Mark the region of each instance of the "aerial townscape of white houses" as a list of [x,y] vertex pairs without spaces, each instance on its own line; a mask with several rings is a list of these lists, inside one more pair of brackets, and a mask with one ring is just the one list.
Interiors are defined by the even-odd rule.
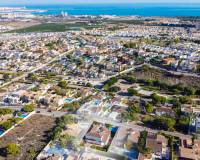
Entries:
[[176,160],[200,160],[200,27],[198,18],[151,17],[129,16],[125,17],[115,16],[71,16],[65,13],[54,16],[31,14],[35,12],[44,12],[40,10],[29,10],[25,8],[0,8],[0,160],[9,159],[30,160],[34,159],[41,160],[119,160],[123,159],[132,160],[152,160],[157,159]]

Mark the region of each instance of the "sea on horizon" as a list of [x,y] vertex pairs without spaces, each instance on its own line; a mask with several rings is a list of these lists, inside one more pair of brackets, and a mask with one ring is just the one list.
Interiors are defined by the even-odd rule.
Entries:
[[28,9],[34,9],[45,10],[45,12],[41,12],[35,13],[33,14],[50,15],[57,15],[63,13],[61,12],[65,12],[71,15],[106,15],[127,16],[135,15],[142,16],[165,16],[169,17],[176,16],[200,16],[200,3],[196,4],[167,4],[163,3],[141,4],[136,4],[130,3],[132,4],[74,4],[52,5],[30,5],[22,6],[20,7],[25,7]]

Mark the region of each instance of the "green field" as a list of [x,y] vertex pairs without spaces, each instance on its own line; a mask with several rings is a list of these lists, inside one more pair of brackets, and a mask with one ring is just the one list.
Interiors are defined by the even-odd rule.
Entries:
[[86,23],[82,22],[79,22],[75,23],[71,23],[67,24],[63,23],[46,23],[33,26],[21,29],[13,30],[6,33],[21,33],[38,32],[62,32],[72,30],[90,29],[101,27],[100,25],[89,25]]
[[127,20],[121,19],[123,20],[107,20],[104,22],[111,24],[129,24],[138,25],[142,25],[147,21],[143,20]]

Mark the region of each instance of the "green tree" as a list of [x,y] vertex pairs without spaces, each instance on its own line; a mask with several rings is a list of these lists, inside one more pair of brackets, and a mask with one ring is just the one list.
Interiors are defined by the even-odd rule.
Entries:
[[179,118],[178,123],[178,125],[179,129],[186,133],[188,132],[188,130],[190,119],[188,116],[183,116],[183,115]]
[[172,99],[171,103],[173,104],[172,110],[173,108],[173,110],[176,114],[176,116],[179,116],[181,113],[181,104],[179,100],[180,99],[174,98],[176,99]]
[[147,113],[152,113],[154,108],[152,104],[150,103],[146,103],[145,105],[145,109]]
[[138,93],[138,91],[132,88],[128,88],[128,92],[131,96],[139,94]]
[[16,124],[22,120],[23,119],[18,117],[16,118],[12,118],[8,120],[12,122],[10,123],[12,123]]
[[121,88],[117,86],[114,86],[109,88],[109,92],[117,92],[121,90]]
[[110,87],[116,83],[117,83],[118,80],[117,77],[113,77],[111,78],[105,82],[104,86],[103,87],[104,90],[107,91],[108,91]]
[[179,96],[179,101],[181,104],[190,103],[191,103],[191,98],[187,96],[181,96],[180,98]]
[[129,103],[129,106],[127,111],[123,113],[122,114],[122,118],[126,121],[134,121],[138,119],[138,113],[142,112],[140,111],[142,110],[138,107],[140,106],[137,106],[133,103]]
[[160,103],[160,96],[159,96],[155,93],[154,92],[151,96],[153,103],[156,104]]
[[196,72],[199,73],[200,73],[200,65],[199,63],[196,67]]
[[28,77],[27,75],[28,79],[30,79],[32,81],[38,81],[38,76],[36,74],[32,73],[30,73],[29,75],[28,73]]
[[69,146],[75,148],[76,148],[75,139],[76,138],[67,134],[63,135],[59,138],[59,139],[61,146],[61,147],[66,148],[64,147]]
[[194,88],[190,87],[185,87],[184,90],[184,94],[190,96],[195,94],[196,90]]
[[151,153],[151,149],[146,147],[146,140],[148,133],[147,131],[142,131],[141,133],[140,131],[140,136],[138,140],[138,151],[143,154],[146,155],[150,153]]
[[177,44],[180,43],[180,38],[179,37],[175,37],[177,38],[173,39],[173,43]]
[[28,104],[24,105],[24,107],[22,109],[22,111],[26,112],[30,112],[34,111],[35,105],[33,104]]
[[60,80],[58,84],[58,86],[64,89],[67,89],[67,85],[68,86],[66,81],[64,80]]
[[198,137],[196,134],[192,134],[192,139],[191,137],[192,141],[193,145],[194,143],[194,141],[199,138]]
[[64,104],[63,108],[65,108],[69,110],[67,111],[73,112],[77,111],[80,106],[80,103],[78,102],[71,102],[73,103],[68,103]]
[[86,87],[92,88],[94,86],[92,84],[88,82],[86,85]]
[[37,154],[34,147],[30,147],[27,151],[28,154],[27,155],[26,159],[31,160],[33,160],[35,158]]
[[149,86],[152,86],[153,85],[153,81],[149,79],[145,81],[145,84]]
[[153,123],[154,127],[161,129],[168,130],[173,130],[176,123],[177,122],[173,119],[169,117],[162,116],[162,117],[159,116],[157,117],[153,120]]
[[11,143],[7,145],[6,148],[6,152],[7,156],[17,156],[21,153],[21,149],[20,148],[17,144],[13,143]]
[[10,114],[14,113],[13,112],[13,110],[8,108],[0,108],[0,116]]
[[141,111],[142,110],[138,107],[140,106],[138,106],[133,103],[129,103],[129,107],[128,110],[133,113],[140,113]]
[[61,117],[61,121],[63,121],[63,123],[67,124],[71,124],[74,123],[74,117],[70,115],[63,115],[65,116]]
[[127,81],[127,82],[132,84],[136,82],[136,79],[132,77],[126,76],[125,76],[121,78]]
[[64,128],[62,128],[59,126],[58,126],[52,131],[50,136],[52,140],[55,140],[59,138],[61,133],[63,129]]
[[57,88],[56,87],[55,92],[56,94],[61,96],[65,96],[66,94],[66,90],[65,89]]
[[11,128],[13,124],[12,123],[12,122],[8,120],[9,121],[3,122],[0,126],[5,130],[7,130]]
[[3,76],[3,78],[6,82],[9,78],[9,73],[4,73]]
[[74,119],[73,116],[69,115],[65,115],[61,117],[56,120],[56,124],[57,124],[55,128],[54,128],[50,134],[50,136],[52,140],[56,140],[56,139],[60,138],[61,133],[64,128],[67,124],[71,124],[74,123]]
[[109,86],[110,85],[106,84],[103,86],[103,90],[108,91],[109,90]]
[[155,93],[154,92],[151,96],[153,103],[154,104],[160,104],[160,103],[164,104],[166,102],[166,98],[158,95]]

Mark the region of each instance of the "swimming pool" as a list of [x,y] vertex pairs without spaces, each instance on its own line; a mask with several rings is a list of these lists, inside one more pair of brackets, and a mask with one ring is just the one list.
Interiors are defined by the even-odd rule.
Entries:
[[138,151],[137,151],[133,149],[129,151],[127,151],[129,152],[125,151],[125,155],[132,159],[137,159],[138,157]]
[[56,154],[61,155],[70,154],[68,153],[70,152],[65,149],[61,148],[61,146],[59,145],[53,145],[55,146],[51,146],[47,151],[47,153],[52,154]]
[[0,130],[0,135],[1,135],[5,132],[3,130]]
[[19,116],[19,118],[23,118],[23,119],[27,117],[29,115],[23,114]]
[[118,127],[112,127],[108,129],[110,130],[110,131],[114,133],[116,133],[118,129]]
[[67,103],[71,103],[73,100],[73,98],[66,98],[63,100]]
[[102,102],[99,100],[95,100],[93,103],[93,105],[97,106]]

